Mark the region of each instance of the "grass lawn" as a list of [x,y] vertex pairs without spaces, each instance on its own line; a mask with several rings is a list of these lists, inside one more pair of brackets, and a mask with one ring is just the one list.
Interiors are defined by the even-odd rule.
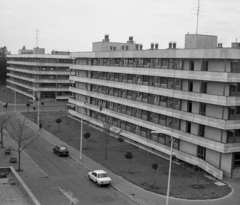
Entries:
[[[83,128],[83,134],[87,132],[91,133],[91,137],[87,140],[83,138],[83,153],[104,166],[116,174],[121,176],[136,185],[148,190],[159,194],[166,195],[167,189],[168,172],[169,166],[169,161],[161,158],[135,146],[132,145],[125,142],[120,143],[116,138],[108,136],[104,133],[84,123]],[[199,177],[196,172],[191,170],[190,166],[186,169],[187,166],[173,163],[172,168],[170,196],[187,199],[212,199],[222,197],[228,194],[232,190],[227,186],[218,186],[214,184],[214,181],[207,178],[202,175],[205,172],[201,171]],[[63,115],[62,117],[60,112],[42,112],[40,115],[40,120],[43,124],[42,128],[50,132],[73,147],[79,150],[80,122],[74,120]],[[33,121],[35,120],[36,113],[22,113],[28,118]],[[131,162],[125,158],[125,152],[131,152],[133,156]],[[106,136],[108,139],[108,159],[106,159],[105,154]],[[59,132],[57,123],[54,121],[61,115],[62,122],[59,125]],[[155,163],[159,164],[156,173],[152,166]]]
[[[10,103],[14,103],[15,97],[15,92],[10,90],[11,89],[7,89],[6,86],[1,85],[0,88],[0,100],[5,103],[7,102]],[[29,103],[29,98],[23,95],[17,93],[16,96],[16,103],[19,104],[25,104]]]

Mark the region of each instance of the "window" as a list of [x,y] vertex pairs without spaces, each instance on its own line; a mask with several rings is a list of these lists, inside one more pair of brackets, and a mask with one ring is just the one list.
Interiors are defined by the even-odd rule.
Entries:
[[122,50],[124,50],[124,46],[122,46]]
[[200,137],[204,137],[205,133],[205,125],[203,125],[199,124],[199,135]]
[[200,103],[200,115],[205,115],[206,113],[206,104],[204,103]]
[[207,82],[201,82],[201,93],[207,93]]
[[161,77],[161,85],[167,85],[167,78],[163,77]]
[[174,80],[173,78],[168,78],[168,88],[173,89],[173,85],[174,83],[173,84]]
[[240,167],[240,152],[236,152],[235,154],[234,152],[234,167]]
[[187,133],[191,133],[191,122],[187,121],[186,122],[186,131]]
[[204,60],[202,62],[202,71],[208,71],[208,61]]
[[197,154],[198,158],[205,160],[205,158],[206,148],[199,146],[198,145],[198,149]]
[[128,50],[128,48],[130,47],[126,46],[126,50]]
[[110,50],[112,50],[112,46],[110,46]]
[[161,61],[162,67],[166,67],[167,65],[167,59],[162,59]]
[[235,60],[231,62],[231,72],[236,73],[240,72],[238,70],[238,60]]
[[193,90],[193,81],[189,81],[188,87],[188,91],[192,92]]
[[194,69],[194,61],[190,61],[189,64],[189,70],[193,71]]
[[192,110],[192,101],[188,101],[187,112],[190,112],[191,114]]
[[175,79],[175,89],[180,90],[181,90],[181,79]]

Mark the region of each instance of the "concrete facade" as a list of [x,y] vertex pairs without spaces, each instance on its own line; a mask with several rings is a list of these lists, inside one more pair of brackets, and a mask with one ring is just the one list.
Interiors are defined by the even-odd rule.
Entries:
[[[71,115],[81,118],[101,127],[106,122],[122,130],[121,135],[136,144],[142,144],[150,149],[155,149],[165,155],[170,153],[170,135],[174,138],[173,152],[179,160],[192,164],[197,165],[217,178],[221,179],[225,176],[234,178],[233,170],[240,166],[240,160],[237,155],[240,151],[240,133],[240,121],[235,119],[240,107],[240,100],[237,89],[240,78],[240,68],[235,68],[236,59],[240,59],[240,50],[235,48],[227,48],[217,47],[217,36],[186,35],[186,49],[178,49],[174,47],[165,49],[134,50],[130,51],[122,50],[112,50],[106,47],[110,45],[108,37],[101,42],[93,43],[93,52],[70,53],[71,58],[76,59],[70,67],[76,74],[69,79],[76,82],[76,87],[69,87],[75,97],[69,99],[69,103],[75,105],[75,110],[70,111]],[[152,135],[151,130],[160,133]]]
[[45,53],[45,49],[41,48],[33,48],[33,54],[15,54],[7,56],[7,68],[8,72],[7,87],[8,88],[28,97],[35,101],[37,98],[43,100],[67,100],[70,96],[69,87],[70,83],[71,83],[69,79],[70,71],[69,67],[72,62],[69,55],[63,55],[62,53],[59,55],[54,54],[50,55]]

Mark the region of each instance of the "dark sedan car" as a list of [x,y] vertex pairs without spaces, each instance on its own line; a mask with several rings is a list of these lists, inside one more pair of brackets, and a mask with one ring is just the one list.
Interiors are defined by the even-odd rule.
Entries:
[[66,146],[61,145],[57,145],[53,148],[53,152],[57,154],[59,155],[57,156],[68,156],[69,154],[69,152]]

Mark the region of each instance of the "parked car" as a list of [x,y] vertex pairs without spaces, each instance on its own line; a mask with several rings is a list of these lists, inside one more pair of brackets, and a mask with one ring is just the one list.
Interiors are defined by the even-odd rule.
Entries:
[[88,178],[94,182],[99,186],[104,185],[110,185],[112,181],[110,177],[108,176],[107,172],[106,172],[102,170],[96,170],[88,173]]
[[53,148],[53,152],[57,154],[59,155],[57,156],[68,156],[69,154],[69,152],[66,146],[61,145],[57,145]]

